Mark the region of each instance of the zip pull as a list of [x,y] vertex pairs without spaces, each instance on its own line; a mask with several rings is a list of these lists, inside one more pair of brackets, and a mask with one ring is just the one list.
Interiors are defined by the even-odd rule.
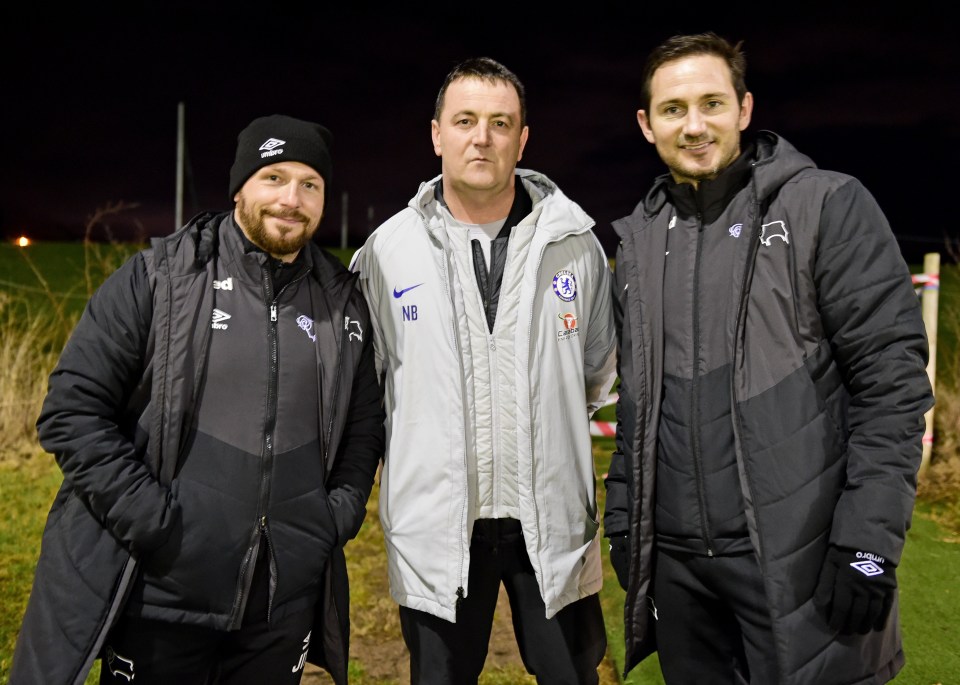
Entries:
[[464,590],[462,586],[457,588],[456,594],[457,598],[455,604],[455,609],[458,611],[464,599]]
[[270,309],[270,322],[276,322],[278,318],[277,313],[277,307],[275,303],[272,303]]
[[266,528],[266,522],[267,518],[265,515],[260,517],[260,530],[265,532]]

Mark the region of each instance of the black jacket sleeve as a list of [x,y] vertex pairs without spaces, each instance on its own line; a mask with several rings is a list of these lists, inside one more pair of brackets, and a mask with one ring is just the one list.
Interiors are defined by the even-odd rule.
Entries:
[[623,256],[621,245],[617,250],[614,274],[612,281],[615,328],[618,340],[617,357],[617,371],[619,379],[617,390],[615,449],[612,454],[607,476],[604,481],[606,492],[604,519],[604,536],[609,537],[628,534],[630,529],[629,520],[631,489],[630,479],[632,459],[632,428],[635,424],[635,401],[632,396],[629,379],[625,375],[622,362],[632,353],[629,326],[625,324],[625,275],[619,267]]
[[152,309],[152,294],[142,256],[137,254],[112,274],[90,298],[49,379],[48,390],[37,423],[39,439],[44,449],[54,455],[68,485],[102,526],[132,552],[146,551],[164,543],[179,516],[169,489],[159,483],[133,445],[133,426],[122,426],[127,400],[143,376]]
[[821,321],[850,397],[847,423],[849,432],[846,484],[834,513],[831,544],[870,551],[898,564],[913,506],[924,431],[924,413],[934,404],[926,369],[928,350],[925,329],[910,275],[891,230],[877,202],[858,181],[851,179],[827,197],[822,212],[814,275]]

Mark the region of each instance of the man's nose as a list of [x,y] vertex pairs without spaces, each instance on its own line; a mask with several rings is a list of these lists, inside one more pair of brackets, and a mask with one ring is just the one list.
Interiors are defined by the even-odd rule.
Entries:
[[482,124],[475,127],[474,134],[474,144],[480,146],[487,146],[490,142],[490,132],[488,126]]
[[301,204],[300,193],[300,184],[291,182],[284,185],[280,192],[280,202],[285,205],[297,207]]
[[688,111],[683,130],[685,135],[690,138],[697,138],[703,134],[706,130],[706,126],[705,119],[699,111],[694,108]]

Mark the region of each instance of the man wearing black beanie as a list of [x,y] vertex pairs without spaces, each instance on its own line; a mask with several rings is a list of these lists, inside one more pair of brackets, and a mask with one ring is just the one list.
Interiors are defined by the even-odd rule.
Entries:
[[187,684],[299,683],[306,660],[325,667],[338,685],[347,681],[349,613],[344,544],[358,532],[384,445],[382,395],[376,376],[367,305],[352,274],[333,256],[311,241],[322,217],[332,172],[330,132],[321,125],[281,115],[257,118],[240,133],[229,185],[234,211],[201,214],[171,236],[155,239],[110,277],[91,299],[52,375],[37,428],[42,446],[56,456],[65,480],[51,512],[11,671],[11,683],[81,683],[97,657],[102,657],[100,683]]
[[[257,246],[278,260],[290,263],[316,231],[323,212],[327,188],[333,175],[329,148],[333,137],[323,126],[282,115],[272,115],[256,119],[239,134],[235,160],[230,172],[229,194],[236,203],[236,220],[246,237]],[[293,206],[287,197],[275,204],[275,189],[288,190],[299,188]],[[275,177],[277,171],[293,175],[282,187]],[[266,206],[256,205],[256,198],[263,194],[271,202]],[[264,223],[267,216],[276,219],[270,228]]]

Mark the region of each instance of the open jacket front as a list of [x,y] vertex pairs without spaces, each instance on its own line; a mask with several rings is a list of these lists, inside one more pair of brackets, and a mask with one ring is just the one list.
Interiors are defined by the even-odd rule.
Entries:
[[384,376],[388,447],[380,485],[380,515],[386,541],[391,594],[397,603],[453,622],[459,595],[468,595],[469,543],[479,496],[477,471],[493,456],[516,464],[517,507],[526,546],[549,617],[573,601],[597,592],[602,584],[599,547],[599,527],[589,417],[604,402],[615,375],[615,348],[608,262],[592,229],[594,221],[542,174],[517,169],[515,191],[529,193],[533,210],[511,229],[495,324],[489,331],[475,283],[471,249],[465,230],[448,230],[434,190],[441,177],[425,182],[407,207],[376,229],[354,261],[374,319],[378,371]]

